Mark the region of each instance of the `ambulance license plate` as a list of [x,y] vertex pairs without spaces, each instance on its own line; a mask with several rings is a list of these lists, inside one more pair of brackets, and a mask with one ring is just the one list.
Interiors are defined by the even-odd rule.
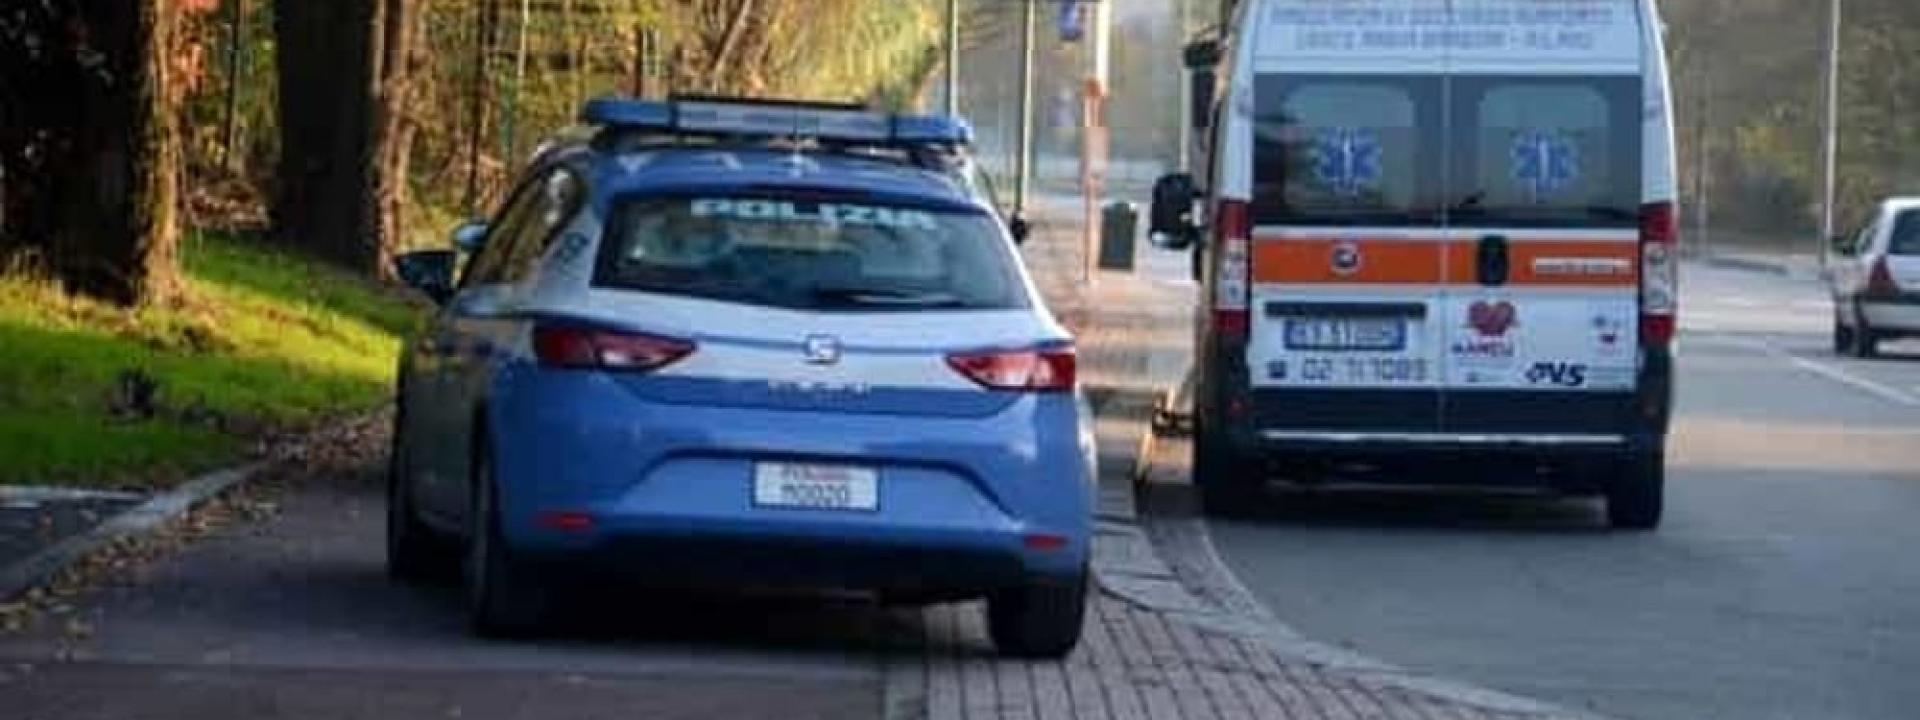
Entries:
[[1401,318],[1385,317],[1317,317],[1313,318],[1286,318],[1285,323],[1285,344],[1289,351],[1344,352],[1399,352],[1406,349],[1408,339],[1405,321]]

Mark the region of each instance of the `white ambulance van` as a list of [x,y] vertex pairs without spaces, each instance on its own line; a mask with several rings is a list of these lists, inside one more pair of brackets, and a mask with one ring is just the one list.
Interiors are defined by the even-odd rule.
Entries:
[[1211,511],[1242,507],[1270,476],[1335,483],[1365,468],[1365,483],[1520,485],[1604,496],[1613,526],[1646,530],[1661,521],[1678,296],[1673,118],[1661,23],[1653,0],[1242,0],[1217,46],[1187,55],[1217,90],[1204,120],[1201,174],[1163,179],[1165,187],[1194,187],[1203,208],[1155,207],[1155,235],[1176,247],[1197,240],[1203,289],[1195,398],[1195,478]]

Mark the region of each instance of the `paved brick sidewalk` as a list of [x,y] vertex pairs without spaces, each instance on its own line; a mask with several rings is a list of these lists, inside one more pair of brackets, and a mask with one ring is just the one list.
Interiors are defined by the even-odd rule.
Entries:
[[[1090,605],[1083,644],[1062,662],[1007,661],[994,656],[978,604],[940,606],[924,611],[920,637],[888,662],[888,717],[903,720],[1077,720],[1293,718],[1324,720],[1399,719],[1507,719],[1572,717],[1553,709],[1506,696],[1413,676],[1301,640],[1256,609],[1207,588],[1232,579],[1195,578],[1164,563],[1134,507],[1135,486],[1157,459],[1179,448],[1155,451],[1143,440],[1155,393],[1178,381],[1187,348],[1192,289],[1110,274],[1084,293],[1059,277],[1062,268],[1078,268],[1077,238],[1071,226],[1047,226],[1023,252],[1059,315],[1073,314],[1082,355],[1083,376],[1098,413],[1103,482],[1095,561],[1100,590]],[[1176,461],[1152,472],[1185,474]]]

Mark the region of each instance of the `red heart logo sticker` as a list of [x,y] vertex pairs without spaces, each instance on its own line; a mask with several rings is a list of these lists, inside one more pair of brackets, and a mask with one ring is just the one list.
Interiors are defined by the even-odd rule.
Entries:
[[1468,325],[1485,337],[1503,337],[1517,322],[1517,309],[1512,303],[1503,300],[1498,302],[1476,301],[1469,309]]

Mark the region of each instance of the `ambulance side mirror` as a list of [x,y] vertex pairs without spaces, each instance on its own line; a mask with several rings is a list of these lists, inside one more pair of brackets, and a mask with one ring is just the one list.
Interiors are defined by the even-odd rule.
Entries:
[[1192,176],[1186,173],[1174,173],[1162,177],[1154,184],[1149,215],[1149,239],[1157,247],[1174,251],[1190,249],[1195,243],[1200,232],[1194,217],[1194,204],[1199,192]]
[[1192,130],[1200,131],[1212,128],[1214,102],[1217,92],[1217,68],[1224,54],[1220,41],[1210,39],[1188,43],[1183,52],[1183,60],[1189,74]]
[[1204,39],[1187,44],[1183,49],[1183,60],[1186,67],[1191,70],[1204,69],[1211,69],[1218,66],[1224,55],[1222,44],[1218,39]]

